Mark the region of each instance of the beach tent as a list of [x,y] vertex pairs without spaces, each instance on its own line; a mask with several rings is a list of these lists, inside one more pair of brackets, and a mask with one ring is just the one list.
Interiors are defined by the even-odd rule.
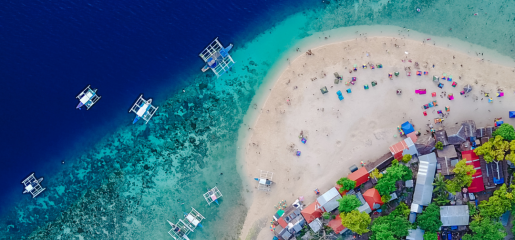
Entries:
[[318,204],[317,200],[302,210],[301,213],[305,219],[308,224],[315,220],[316,219],[321,217],[322,215],[322,208],[321,210],[318,206]]
[[404,123],[401,126],[401,127],[405,134],[408,134],[415,131],[412,124],[408,121]]
[[328,92],[327,87],[324,86],[324,87],[320,89],[323,95],[324,94]]
[[515,111],[510,111],[509,114],[509,118],[515,118]]
[[356,187],[357,187],[364,183],[368,181],[369,175],[368,171],[363,167],[358,170],[348,175],[348,179],[352,180],[356,182]]
[[381,200],[381,197],[377,189],[373,188],[371,188],[364,193],[363,196],[366,202],[367,202],[371,209],[376,210],[374,209],[379,209],[383,203]]

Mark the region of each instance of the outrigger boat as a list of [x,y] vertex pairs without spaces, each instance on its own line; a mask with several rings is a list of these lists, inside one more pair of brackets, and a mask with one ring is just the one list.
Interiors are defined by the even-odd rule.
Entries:
[[209,190],[208,191],[208,192],[203,195],[206,200],[209,206],[212,202],[214,202],[219,205],[218,199],[221,197],[223,196],[216,186],[215,187]]
[[79,99],[79,103],[76,107],[76,109],[82,110],[81,109],[82,106],[86,106],[87,110],[93,106],[101,97],[96,94],[97,89],[93,89],[93,91],[90,87],[90,85],[89,85],[75,98]]
[[206,64],[202,69],[202,72],[206,72],[210,69],[219,77],[229,70],[233,66],[235,62],[229,54],[229,52],[233,46],[231,43],[228,47],[224,48],[217,38],[207,46],[199,55],[203,59]]
[[186,239],[184,240],[189,240],[188,236],[187,235],[195,230],[197,226],[202,227],[201,222],[201,221],[205,219],[198,211],[193,208],[192,209],[189,213],[184,213],[184,219],[180,219],[176,224],[174,224],[168,220],[166,221],[171,225],[172,229],[168,232],[175,240]]
[[273,172],[272,172],[261,170],[260,173],[260,177],[258,178],[254,178],[258,183],[258,190],[266,191],[270,191],[271,187],[272,183],[273,184],[272,180],[273,174]]
[[22,181],[22,185],[23,183],[25,187],[23,194],[30,193],[33,197],[33,198],[37,197],[40,193],[44,191],[47,188],[42,188],[40,184],[43,180],[43,178],[36,179],[34,175],[34,173],[33,173],[26,178],[26,179]]
[[145,121],[145,125],[152,118],[156,111],[157,111],[158,107],[156,107],[152,106],[152,99],[148,99],[148,100],[143,99],[142,95],[141,94],[129,111],[129,113],[132,112],[136,113],[136,116],[134,120],[133,119],[133,124],[137,122],[139,119],[143,119]]

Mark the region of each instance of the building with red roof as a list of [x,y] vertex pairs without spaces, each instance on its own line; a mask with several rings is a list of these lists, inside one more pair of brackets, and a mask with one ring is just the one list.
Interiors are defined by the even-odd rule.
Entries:
[[302,210],[301,213],[308,224],[310,223],[316,219],[321,217],[322,215],[322,209],[319,208],[319,205],[317,201],[315,201]]
[[347,230],[347,228],[346,227],[342,225],[342,223],[340,215],[337,215],[335,219],[331,220],[327,225],[332,228],[335,233],[337,234],[341,234],[343,232]]
[[463,151],[462,154],[462,159],[466,159],[466,164],[469,165],[473,166],[476,171],[476,172],[472,177],[472,182],[469,188],[468,187],[468,192],[474,193],[484,191],[485,189],[483,181],[483,177],[480,163],[479,158],[474,152],[473,150],[469,150],[467,151]]
[[399,142],[393,145],[389,148],[395,159],[400,160],[402,159],[403,155],[407,155],[408,154],[413,155],[418,154],[418,153],[417,149],[414,143],[417,141],[417,137],[415,132],[411,132],[413,133],[408,134],[406,138]]
[[363,194],[363,197],[373,211],[379,208],[383,203],[381,199],[381,197],[377,189],[373,188],[369,189]]
[[369,175],[369,174],[366,168],[363,167],[358,170],[350,174],[349,174],[347,178],[356,182],[356,187],[357,187],[364,183],[368,181]]

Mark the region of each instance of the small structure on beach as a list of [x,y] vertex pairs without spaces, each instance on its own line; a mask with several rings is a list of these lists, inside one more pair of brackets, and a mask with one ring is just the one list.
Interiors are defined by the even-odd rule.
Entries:
[[202,227],[201,222],[201,221],[205,219],[198,211],[193,208],[192,209],[189,213],[184,213],[184,219],[179,219],[179,221],[175,224],[167,220],[167,222],[171,225],[172,229],[168,232],[170,236],[172,236],[175,240],[190,239],[186,236],[195,230],[197,226]]
[[87,110],[89,110],[101,97],[96,94],[97,90],[98,89],[91,89],[89,84],[85,89],[78,94],[76,98],[79,99],[79,103],[75,108],[80,110],[82,106],[86,106]]
[[202,68],[202,72],[205,72],[210,69],[215,73],[217,77],[221,76],[231,68],[235,63],[231,56],[230,57],[229,52],[232,48],[234,44],[231,44],[227,47],[224,48],[222,44],[218,40],[218,38],[215,38],[214,41],[209,44],[199,55],[203,60],[207,64]]
[[258,178],[254,178],[258,183],[258,187],[257,185],[258,190],[265,191],[270,191],[271,189],[271,185],[273,184],[272,180],[273,176],[273,172],[266,171],[262,170],[260,170],[260,177]]
[[[470,186],[469,188],[468,186],[468,192],[474,193],[484,191],[485,189],[483,180],[483,176],[481,168],[481,164],[479,160],[479,157],[475,154],[473,150],[468,150],[470,151],[466,151],[462,152],[462,159],[466,159],[466,164],[469,165],[473,166],[476,171],[476,172],[472,177],[472,182]],[[495,178],[494,181],[495,183]]]
[[358,187],[368,181],[369,177],[369,173],[365,167],[362,167],[358,170],[353,172],[347,176],[347,178],[356,182],[356,187]]
[[209,190],[204,194],[203,195],[206,200],[208,204],[209,205],[214,202],[217,204],[219,204],[218,199],[222,197],[222,195],[218,188],[215,185],[215,187]]
[[339,207],[339,203],[337,200],[342,198],[340,194],[336,188],[332,187],[329,191],[325,192],[322,196],[318,197],[316,202],[318,203],[317,208],[319,208],[324,212],[330,212]]
[[419,156],[419,166],[413,199],[410,211],[420,213],[422,206],[427,206],[431,203],[433,190],[433,186],[432,184],[434,180],[436,169],[437,160],[435,152],[425,155]]
[[417,138],[416,133],[412,132],[407,135],[408,137],[404,139],[396,144],[393,145],[389,148],[391,152],[395,159],[400,160],[402,159],[403,155],[414,155],[418,154],[417,148],[416,147],[414,143]]
[[438,150],[436,151],[437,155],[437,172],[441,173],[443,175],[450,175],[454,174],[452,171],[459,160],[458,159],[457,151],[453,145],[446,145],[448,146],[444,146],[442,150]]
[[135,119],[133,120],[133,124],[137,122],[140,119],[144,119],[146,125],[153,116],[158,109],[159,108],[152,105],[152,99],[144,100],[142,93],[128,112],[134,112],[136,115]]
[[469,212],[468,205],[464,205],[442,206],[440,208],[440,216],[442,224],[442,226],[464,226],[469,225]]
[[472,90],[472,86],[468,84],[463,88],[463,91],[466,93],[470,93]]
[[33,197],[34,198],[36,197],[45,190],[47,189],[42,187],[41,186],[40,184],[43,180],[43,178],[35,179],[37,178],[33,175],[35,174],[33,172],[32,174],[22,181],[22,183],[24,186],[24,190],[23,194],[30,193]]
[[384,204],[381,199],[381,197],[377,189],[373,188],[372,188],[368,190],[363,194],[363,197],[371,209],[374,210],[378,209]]

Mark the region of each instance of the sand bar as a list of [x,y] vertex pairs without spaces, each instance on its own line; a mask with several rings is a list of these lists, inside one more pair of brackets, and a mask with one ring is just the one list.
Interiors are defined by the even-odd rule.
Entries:
[[[275,82],[254,124],[247,129],[249,137],[240,145],[244,179],[253,179],[260,169],[273,171],[276,184],[270,193],[257,192],[252,181],[248,187],[251,192],[246,198],[250,206],[241,235],[241,239],[271,239],[273,235],[268,226],[276,204],[283,199],[290,203],[300,196],[304,196],[307,205],[316,199],[313,189],[318,188],[323,193],[335,184],[336,180],[347,175],[352,164],[372,161],[388,152],[388,147],[400,140],[396,127],[409,119],[424,135],[428,124],[438,117],[437,110],[443,110],[447,105],[451,109],[443,124],[434,126],[450,126],[467,119],[473,119],[478,126],[492,125],[495,117],[503,117],[506,123],[513,124],[513,120],[508,119],[508,111],[515,110],[510,104],[514,99],[515,84],[512,80],[515,69],[487,62],[469,55],[435,46],[430,41],[426,42],[387,37],[370,37],[330,44],[311,49],[314,55],[299,54]],[[440,77],[445,73],[453,76],[453,81],[439,81],[445,85],[440,89],[432,78],[433,74]],[[466,84],[472,85],[473,91],[465,97],[459,93]],[[362,64],[383,64],[383,69],[362,69]],[[344,78],[341,83],[335,85],[333,72],[337,72]],[[424,110],[423,105],[436,100],[439,106]],[[303,145],[298,137],[302,130],[308,142]],[[427,89],[427,95],[415,95],[416,89]],[[344,85],[354,77],[358,78],[354,86]],[[336,93],[340,89],[345,99],[340,102]],[[493,97],[493,102],[489,103],[482,91]],[[415,71],[428,71],[428,75],[417,76]],[[499,99],[495,95],[500,89],[506,94]],[[401,72],[398,77],[389,78],[388,73]],[[349,73],[354,64],[358,64],[358,71]],[[329,93],[322,94],[320,90],[325,85]],[[455,100],[448,100],[447,94],[454,94]],[[377,81],[377,86],[371,87],[371,81]],[[301,151],[301,157],[295,155],[295,151]],[[403,90],[401,95],[396,94],[397,89]],[[366,83],[371,89],[363,89]],[[430,95],[436,91],[436,98]],[[454,81],[458,86],[452,87]],[[350,88],[352,93],[345,92]],[[428,116],[422,115],[425,110]]]

